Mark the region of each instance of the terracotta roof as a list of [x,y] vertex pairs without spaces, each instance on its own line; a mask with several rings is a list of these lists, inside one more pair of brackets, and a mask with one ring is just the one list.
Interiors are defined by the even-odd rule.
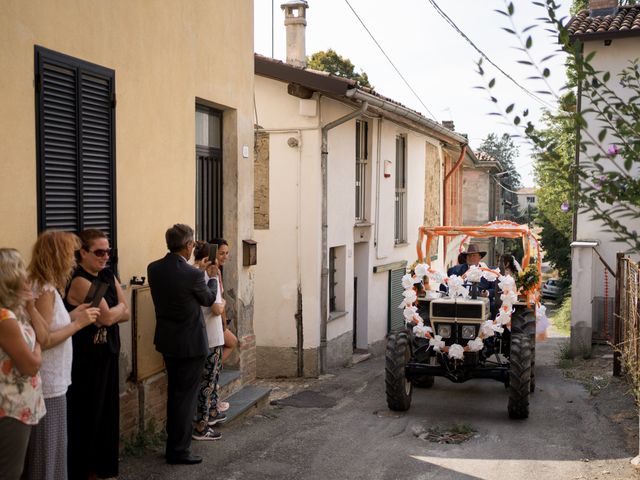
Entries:
[[610,14],[602,14],[598,15],[598,11],[582,10],[571,19],[567,26],[571,37],[584,40],[630,36],[640,36],[640,5],[632,6],[619,7]]
[[536,189],[534,188],[522,188],[517,190],[518,195],[535,195],[536,193]]
[[[256,53],[254,54],[255,64],[255,73],[261,75],[281,80],[285,79],[289,81],[298,82],[303,85],[336,94],[345,95],[348,88],[357,88],[362,91],[369,93],[387,102],[394,104],[411,111],[418,115],[423,116],[422,113],[405,106],[399,102],[376,92],[371,88],[361,86],[354,80],[337,75],[324,71],[317,70],[306,67],[298,67],[287,63],[283,61],[264,56]],[[338,88],[330,88],[331,84]],[[323,79],[328,80],[323,83]]]
[[464,136],[445,127],[441,124],[425,117],[422,113],[412,109],[395,100],[380,94],[370,88],[361,86],[354,80],[326,72],[304,67],[298,67],[279,60],[264,56],[256,53],[254,57],[254,66],[256,74],[277,80],[297,83],[308,88],[324,92],[346,98],[348,90],[355,89],[374,96],[383,101],[411,112],[425,121],[433,124],[433,126],[446,132],[453,137],[464,140]]

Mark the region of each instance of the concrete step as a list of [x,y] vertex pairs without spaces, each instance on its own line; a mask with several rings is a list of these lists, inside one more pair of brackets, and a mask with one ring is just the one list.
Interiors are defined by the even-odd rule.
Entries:
[[241,378],[241,374],[239,370],[227,369],[223,369],[220,374],[218,383],[219,387],[218,394],[221,399],[225,399],[230,396],[236,392],[241,388],[242,384]]
[[354,352],[352,356],[352,365],[355,365],[371,358],[371,353],[360,353]]
[[227,425],[236,420],[256,413],[260,410],[268,405],[269,401],[270,389],[251,385],[246,385],[225,400],[229,402],[230,408],[225,413],[228,419],[221,426]]

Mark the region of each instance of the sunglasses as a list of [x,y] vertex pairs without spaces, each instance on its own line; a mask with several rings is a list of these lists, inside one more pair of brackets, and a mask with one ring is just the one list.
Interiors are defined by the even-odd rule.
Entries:
[[97,257],[101,258],[111,254],[111,249],[96,249],[88,252],[95,254],[94,255]]

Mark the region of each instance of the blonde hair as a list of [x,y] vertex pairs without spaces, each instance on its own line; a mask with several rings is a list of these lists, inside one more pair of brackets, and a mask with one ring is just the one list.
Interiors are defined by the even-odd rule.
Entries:
[[28,269],[30,279],[37,288],[41,288],[48,283],[59,290],[64,290],[71,277],[75,263],[75,251],[81,247],[80,239],[74,234],[69,232],[49,230],[40,234],[33,248],[31,260]]
[[17,314],[24,302],[22,298],[22,293],[27,279],[27,275],[24,262],[18,250],[11,248],[0,248],[0,306],[13,311]]

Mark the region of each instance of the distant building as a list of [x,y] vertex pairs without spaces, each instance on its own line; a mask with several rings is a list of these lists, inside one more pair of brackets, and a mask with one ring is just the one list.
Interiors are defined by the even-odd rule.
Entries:
[[537,208],[537,203],[536,188],[522,188],[517,191],[517,195],[520,214],[531,213],[532,209]]

